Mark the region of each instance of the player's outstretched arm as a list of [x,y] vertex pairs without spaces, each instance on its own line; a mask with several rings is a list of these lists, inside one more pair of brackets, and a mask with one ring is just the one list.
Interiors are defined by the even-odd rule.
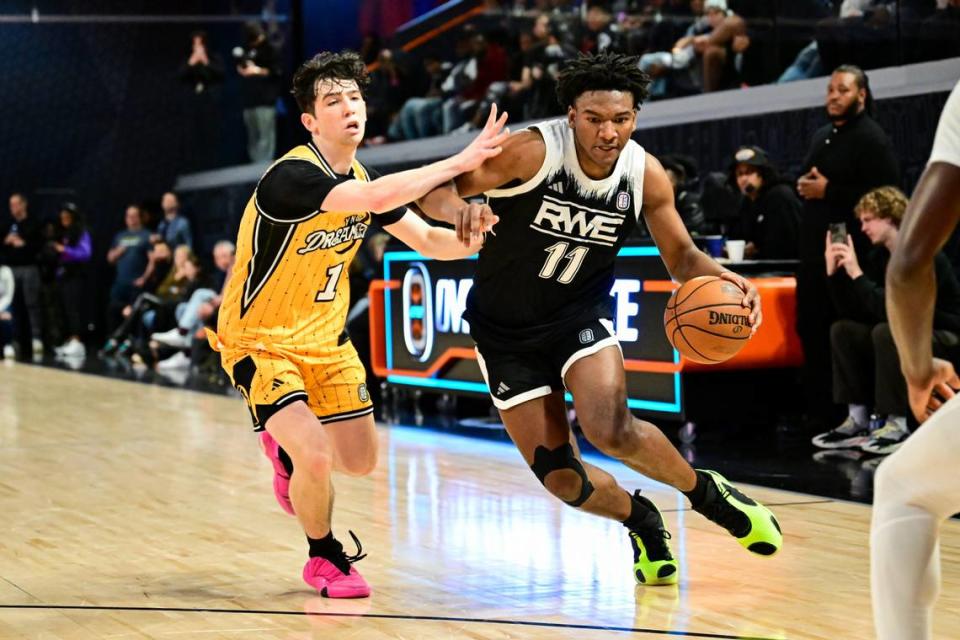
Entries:
[[526,182],[536,175],[543,163],[546,151],[542,137],[536,130],[524,130],[511,135],[503,144],[501,153],[486,160],[478,167],[438,186],[418,200],[417,204],[429,217],[454,225],[461,241],[466,244],[476,240],[479,234],[489,230],[492,212],[487,205],[470,205],[463,198],[483,193],[514,181]]
[[449,229],[431,226],[410,210],[398,221],[384,227],[386,231],[425,257],[442,260],[452,260],[465,258],[479,251],[482,246],[483,240],[482,234],[477,234],[476,238],[468,240],[466,244],[462,243],[455,232]]
[[659,161],[648,152],[646,158],[644,180],[644,209],[646,222],[667,269],[673,278],[681,283],[698,276],[715,275],[731,281],[744,291],[743,305],[751,309],[750,318],[752,332],[756,332],[762,321],[762,314],[759,295],[754,285],[744,278],[728,270],[697,248],[684,225],[675,205],[673,187]]
[[911,408],[921,423],[947,398],[953,395],[948,386],[958,383],[952,367],[939,366],[932,355],[932,336],[936,289],[934,259],[952,233],[960,218],[960,167],[946,162],[933,162],[925,170],[909,204],[900,227],[897,244],[888,267],[886,279],[886,304],[889,323],[900,357],[901,367],[908,384]]
[[350,180],[335,186],[325,197],[321,209],[329,211],[367,211],[382,213],[405,205],[416,200],[435,187],[447,182],[459,174],[475,169],[486,160],[500,155],[502,148],[510,133],[504,126],[507,119],[506,111],[498,119],[496,105],[492,105],[490,114],[484,128],[464,150],[450,158],[421,167],[384,176],[370,182]]

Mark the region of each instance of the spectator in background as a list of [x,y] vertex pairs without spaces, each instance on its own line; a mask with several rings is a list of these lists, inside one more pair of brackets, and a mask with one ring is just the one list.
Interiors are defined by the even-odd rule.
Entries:
[[142,212],[138,205],[130,205],[126,208],[124,221],[126,228],[115,235],[107,254],[107,262],[115,268],[115,277],[110,292],[108,312],[108,332],[112,332],[122,319],[122,309],[133,302],[142,289],[136,283],[143,282],[142,277],[146,272],[148,257],[151,248],[149,232],[142,226]]
[[899,170],[890,139],[871,116],[872,102],[867,76],[857,66],[840,66],[830,77],[826,98],[826,113],[831,122],[814,134],[797,187],[804,204],[800,228],[800,266],[797,276],[797,330],[803,346],[805,361],[802,373],[807,415],[807,429],[825,431],[836,419],[834,407],[831,402],[830,326],[836,318],[827,287],[823,240],[830,224],[845,223],[856,251],[865,255],[869,243],[853,217],[854,206],[868,190],[883,185],[900,184]]
[[[825,263],[832,298],[841,318],[832,324],[830,333],[834,379],[834,401],[848,405],[849,414],[839,427],[813,437],[813,445],[822,448],[859,448],[867,453],[882,455],[893,453],[910,435],[907,420],[909,409],[906,383],[887,319],[884,288],[886,267],[898,241],[899,226],[907,206],[907,197],[895,187],[886,186],[867,192],[856,205],[856,213],[863,231],[874,247],[862,264],[849,235],[844,238],[826,233]],[[941,252],[935,258],[936,298],[934,314],[933,356],[955,361],[960,343],[960,286],[947,258]],[[885,419],[884,424],[870,434],[870,413],[874,410]]]
[[192,247],[192,234],[189,221],[180,214],[180,206],[179,199],[176,193],[169,191],[162,194],[161,205],[164,215],[157,228],[157,232],[151,236],[151,242],[156,243],[161,241],[172,247],[177,247],[181,245]]
[[151,250],[147,253],[147,266],[143,275],[138,278],[133,282],[134,286],[146,292],[154,292],[168,272],[173,259],[173,252],[167,244],[161,241],[153,245]]
[[358,52],[365,65],[370,65],[376,62],[383,49],[383,42],[378,32],[371,31],[364,34]]
[[676,208],[685,226],[690,233],[697,234],[702,233],[705,223],[705,217],[697,187],[697,167],[692,158],[675,154],[669,154],[660,157],[660,161],[674,189],[674,195]]
[[278,96],[280,71],[278,53],[269,41],[261,25],[257,22],[249,22],[244,25],[245,47],[236,47],[233,52],[237,62],[237,71],[241,78],[241,96],[243,108],[243,116],[247,133],[248,153],[252,162],[268,162],[274,158],[276,143],[276,117],[275,104]]
[[15,290],[15,283],[12,268],[0,264],[0,358],[12,358],[15,354],[11,343],[13,330],[13,317],[11,311]]
[[471,127],[469,120],[493,82],[506,80],[508,72],[508,59],[505,51],[499,44],[489,41],[485,35],[476,32],[470,40],[471,54],[462,70],[462,77],[454,80],[461,88],[444,101],[442,109],[442,128],[445,135],[459,128],[469,131]]
[[702,84],[704,93],[735,87],[742,67],[742,55],[750,45],[746,22],[727,7],[727,0],[706,0],[704,5],[706,17],[712,28],[710,33],[695,37],[692,44],[694,49],[702,61]]
[[[169,318],[174,317],[176,305],[186,300],[195,288],[199,288],[200,265],[196,257],[188,246],[182,245],[173,250],[170,265],[159,285],[152,291],[141,293],[132,304],[123,310],[124,321],[113,332],[103,350],[104,355],[115,352],[119,355],[130,355],[132,351],[145,352],[146,343],[143,339],[148,332],[159,328],[157,324],[169,326],[175,322],[168,322]],[[161,247],[167,245],[156,245],[154,252]],[[165,264],[158,260],[158,266]]]
[[593,2],[587,9],[584,21],[584,30],[579,43],[580,53],[589,54],[601,53],[612,48],[619,50],[618,35],[616,29],[617,25],[613,22],[613,16],[605,2]]
[[558,37],[555,26],[547,13],[539,14],[534,24],[533,35],[536,41],[526,54],[519,84],[511,86],[511,93],[522,98],[524,106],[522,114],[524,119],[537,119],[560,115],[563,111],[556,97],[556,87],[559,71],[565,61],[573,59],[578,55],[576,49],[566,44]]
[[750,44],[745,20],[729,9],[726,0],[692,0],[691,7],[696,16],[703,7],[703,15],[692,24],[685,35],[676,42],[671,50],[644,54],[640,61],[641,69],[649,72],[655,79],[650,91],[654,98],[714,91],[735,86],[742,63],[742,55]]
[[896,65],[898,61],[898,20],[907,16],[897,16],[897,4],[908,4],[907,0],[842,0],[838,17],[825,19],[817,23],[816,32],[819,53],[826,69],[830,69],[842,64],[854,64],[871,68],[876,68]]
[[16,192],[9,197],[10,221],[0,226],[0,262],[12,268],[16,293],[13,306],[13,314],[16,325],[16,340],[20,348],[20,358],[28,359],[31,353],[38,356],[43,352],[42,332],[43,326],[40,302],[41,282],[38,264],[38,257],[43,244],[42,228],[39,221],[29,215],[28,200],[24,194]]
[[232,242],[224,240],[217,243],[212,251],[217,272],[212,283],[216,288],[198,288],[192,292],[188,300],[179,307],[176,312],[177,325],[166,331],[153,333],[150,339],[160,344],[178,350],[171,357],[158,363],[158,368],[178,368],[190,366],[191,360],[182,351],[190,348],[196,333],[203,328],[204,323],[221,304],[223,291],[234,263],[236,248]]
[[[228,240],[220,240],[214,245],[212,253],[214,265],[216,267],[216,271],[213,276],[213,281],[214,287],[218,290],[222,290],[229,279],[234,264],[236,249],[234,243]],[[215,303],[219,306],[219,300]]]
[[393,118],[400,110],[408,94],[406,88],[410,83],[408,75],[396,59],[394,52],[388,49],[383,49],[377,59],[377,68],[369,74],[370,81],[366,90],[367,110],[366,132],[369,144],[378,144],[386,141],[386,135]]
[[702,80],[693,45],[695,38],[708,34],[714,27],[703,13],[704,0],[691,0],[690,5],[694,19],[682,37],[674,43],[669,51],[652,51],[643,54],[640,59],[640,67],[654,78],[649,90],[652,98],[663,98],[702,92]]
[[555,35],[548,14],[540,14],[535,20],[528,49],[523,55],[524,63],[518,80],[492,82],[487,93],[476,110],[469,126],[462,129],[477,130],[482,128],[491,104],[496,103],[501,111],[520,114],[525,120],[547,117],[562,113],[556,94],[556,78],[564,61],[575,58],[578,54],[573,47],[561,44]]
[[180,67],[178,75],[182,83],[189,88],[189,115],[191,148],[187,162],[190,169],[200,170],[215,166],[219,146],[221,85],[224,77],[224,65],[221,57],[209,48],[207,34],[203,31],[196,31],[191,36],[191,51],[189,57]]
[[763,148],[745,145],[736,151],[731,168],[730,179],[743,196],[740,212],[740,223],[739,236],[747,242],[744,253],[745,257],[753,259],[797,259],[799,250],[798,236],[803,206],[790,184],[782,180]]
[[439,115],[442,103],[443,87],[447,74],[442,61],[435,56],[426,56],[423,60],[424,70],[426,77],[425,88],[420,95],[406,99],[388,131],[389,140],[412,140],[435,135],[440,130]]
[[916,62],[944,59],[952,57],[960,57],[960,0],[943,0],[943,6],[939,6],[935,12],[920,23],[920,29],[915,38],[917,42],[915,58]]
[[86,355],[86,350],[81,338],[84,328],[83,312],[86,308],[85,295],[85,287],[89,264],[92,256],[92,240],[77,207],[73,202],[67,202],[62,204],[59,216],[61,231],[60,241],[52,243],[52,248],[60,255],[60,264],[57,275],[57,280],[62,316],[64,318],[66,342],[56,349],[57,356],[78,358]]

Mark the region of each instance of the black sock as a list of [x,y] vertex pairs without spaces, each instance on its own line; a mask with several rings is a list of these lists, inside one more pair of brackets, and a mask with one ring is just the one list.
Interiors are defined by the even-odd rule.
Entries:
[[703,504],[707,496],[708,482],[711,480],[707,474],[699,470],[695,470],[696,478],[696,484],[694,488],[687,492],[683,492],[686,497],[690,500],[692,508],[697,509]]
[[331,531],[324,537],[320,539],[314,539],[307,536],[309,547],[309,557],[320,557],[328,559],[335,558],[342,555],[342,546],[340,542],[335,539]]
[[622,522],[624,526],[633,531],[640,531],[652,529],[658,529],[663,527],[662,520],[655,511],[628,493],[631,501],[631,512],[627,519]]
[[286,451],[282,447],[278,447],[278,456],[283,466],[289,477],[293,475],[293,465],[292,461]]

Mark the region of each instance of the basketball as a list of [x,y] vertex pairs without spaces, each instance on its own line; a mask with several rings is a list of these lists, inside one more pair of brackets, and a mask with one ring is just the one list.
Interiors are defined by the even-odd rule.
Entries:
[[700,276],[686,282],[672,294],[665,308],[664,321],[666,335],[671,345],[687,359],[701,363],[714,364],[726,361],[738,353],[747,343],[750,337],[749,309],[741,304],[745,293],[733,283],[715,276]]

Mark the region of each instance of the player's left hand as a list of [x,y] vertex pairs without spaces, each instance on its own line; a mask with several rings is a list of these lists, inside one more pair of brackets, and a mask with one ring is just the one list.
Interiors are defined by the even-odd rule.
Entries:
[[499,219],[487,204],[469,203],[457,211],[455,223],[457,238],[464,246],[468,246],[480,240],[484,234],[492,229]]
[[956,391],[960,388],[960,378],[957,374],[951,362],[937,358],[933,358],[928,373],[918,378],[907,378],[908,390],[908,397],[911,410],[919,422],[923,423],[945,403],[956,395]]
[[751,310],[749,317],[751,329],[751,336],[753,336],[759,328],[762,323],[762,316],[761,301],[758,290],[750,281],[735,273],[729,271],[725,271],[720,274],[720,278],[731,282],[744,291],[744,297],[741,304]]

